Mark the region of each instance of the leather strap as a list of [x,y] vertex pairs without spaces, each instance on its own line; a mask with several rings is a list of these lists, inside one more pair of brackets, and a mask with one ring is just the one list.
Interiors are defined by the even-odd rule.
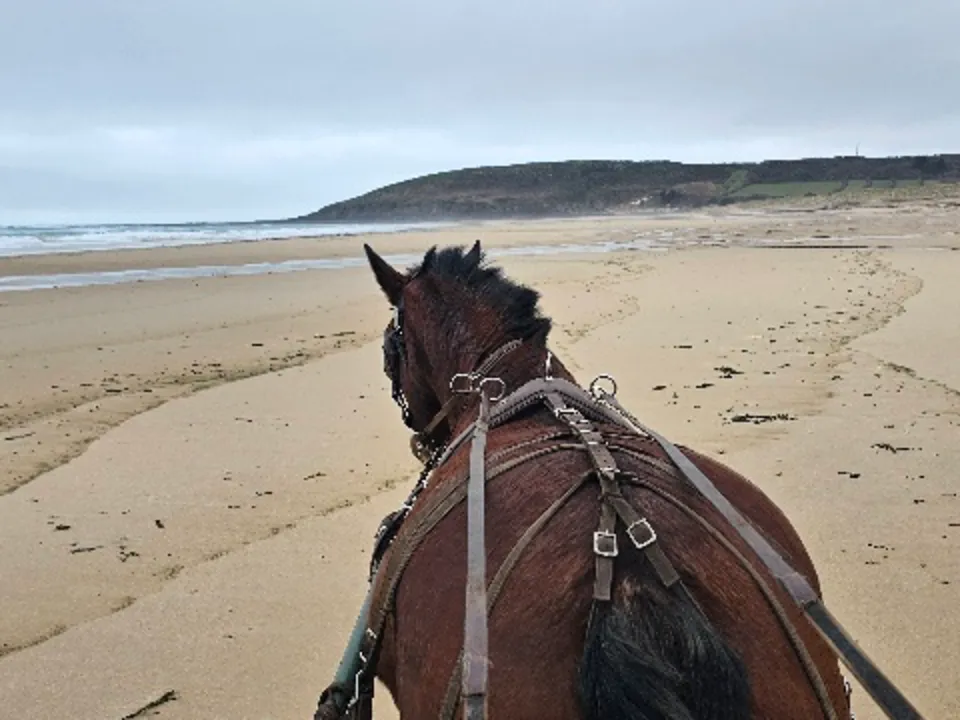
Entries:
[[819,601],[804,608],[808,617],[834,651],[843,658],[847,666],[887,715],[898,720],[922,720],[920,713],[886,677],[847,634],[825,606]]
[[649,521],[638,513],[623,495],[619,481],[600,476],[601,493],[606,503],[624,523],[626,534],[636,548],[642,551],[654,569],[663,585],[668,589],[672,589],[680,580],[678,573],[663,551],[658,541],[658,537]]
[[618,554],[616,530],[616,513],[608,498],[612,483],[615,492],[620,493],[614,476],[618,469],[614,459],[603,443],[603,438],[583,416],[578,410],[569,407],[556,392],[546,392],[545,399],[557,418],[568,424],[585,444],[596,473],[601,483],[601,500],[598,527],[593,536],[593,551],[595,556],[594,599],[605,602],[611,601],[614,576],[614,559]]
[[[502,592],[507,580],[524,552],[532,541],[546,525],[566,504],[587,481],[593,473],[585,473],[574,483],[537,518],[519,538],[501,564],[490,584],[487,595],[487,614],[491,614]],[[444,720],[453,720],[460,696],[463,647],[458,658],[451,675],[440,716]]]
[[795,601],[802,607],[819,600],[817,593],[803,576],[791,567],[771,545],[722,494],[699,468],[671,442],[658,433],[640,423],[623,409],[613,396],[602,394],[600,401],[614,408],[635,425],[637,430],[655,439],[681,472],[697,489],[724,517],[738,532],[780,582]]
[[601,502],[600,506],[598,526],[594,539],[595,568],[593,598],[598,601],[609,602],[612,598],[612,590],[614,575],[614,559],[618,553],[616,530],[616,514],[610,504],[606,502]]
[[578,409],[568,406],[557,392],[546,392],[545,399],[557,418],[569,425],[584,443],[594,466],[601,490],[601,508],[599,525],[594,537],[593,547],[596,558],[596,569],[594,589],[594,600],[609,601],[612,595],[613,571],[613,559],[618,555],[617,538],[615,531],[616,516],[624,522],[626,534],[636,548],[643,552],[666,588],[671,589],[679,582],[679,575],[658,544],[656,534],[650,522],[639,514],[623,495],[620,485],[620,472],[615,460],[604,442],[602,437]]
[[[416,518],[416,524],[403,527],[385,557],[382,569],[382,579],[377,584],[380,603],[374,601],[369,628],[379,636],[388,615],[391,611],[395,592],[403,573],[413,554],[432,529],[466,498],[468,473],[460,473],[437,496],[431,497],[431,501]],[[486,470],[486,478],[488,482],[503,473],[525,462],[554,452],[578,447],[566,445],[556,445],[536,450]]]
[[[547,391],[553,392],[563,397],[567,404],[578,409],[587,417],[613,423],[633,433],[637,432],[635,427],[620,413],[599,403],[588,393],[578,386],[561,378],[536,378],[525,383],[498,402],[491,412],[488,422],[489,429],[498,427],[530,407],[541,404]],[[437,462],[437,466],[441,465],[461,447],[471,437],[473,423],[452,440]]]
[[[393,610],[396,592],[405,570],[415,552],[433,529],[456,507],[466,498],[469,472],[452,477],[435,495],[429,496],[429,502],[423,505],[411,524],[404,525],[385,557],[377,576],[377,581],[368,591],[373,594],[365,638],[373,650],[365,656],[364,667],[371,670],[375,667],[387,619]],[[536,449],[519,456],[503,460],[508,455],[521,447],[525,448],[544,440],[555,439],[558,434],[552,433],[514,447],[506,448],[491,456],[490,461],[501,460],[498,464],[485,470],[485,481],[489,482],[504,473],[527,462],[558,452],[567,450],[582,451],[583,445],[572,443],[559,443]],[[372,678],[372,672],[365,672],[365,676]]]
[[466,720],[481,720],[487,717],[488,643],[486,584],[485,506],[485,454],[490,400],[486,392],[481,389],[479,416],[474,428],[470,457],[470,474],[467,493],[467,571],[465,593],[465,610],[463,652],[463,691]]

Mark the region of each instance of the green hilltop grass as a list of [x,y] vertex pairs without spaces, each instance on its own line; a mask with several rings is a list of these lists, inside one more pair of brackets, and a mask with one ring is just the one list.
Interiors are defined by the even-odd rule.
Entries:
[[730,197],[755,197],[760,196],[772,198],[783,197],[793,197],[811,195],[821,195],[839,191],[842,186],[841,182],[825,181],[811,181],[806,182],[762,183],[756,183],[745,186],[730,195]]
[[805,197],[846,196],[874,191],[917,189],[924,187],[931,188],[942,184],[930,179],[923,183],[916,179],[910,180],[875,180],[869,184],[864,180],[852,180],[845,186],[840,181],[821,181],[773,183],[756,183],[746,185],[735,192],[729,193],[725,197],[745,200],[766,199],[771,200],[782,199],[786,200]]
[[[883,180],[875,180],[870,186],[865,180],[851,180],[846,187],[840,181],[820,181],[772,183],[756,183],[745,186],[727,196],[731,198],[792,198],[810,196],[820,196],[859,191],[880,190],[887,190],[899,188],[916,188],[921,186],[920,179],[908,179],[899,181]],[[929,186],[936,185],[935,181],[928,181],[924,184]]]

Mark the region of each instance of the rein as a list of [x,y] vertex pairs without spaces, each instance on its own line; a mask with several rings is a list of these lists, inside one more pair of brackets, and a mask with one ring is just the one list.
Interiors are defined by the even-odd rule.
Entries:
[[[436,428],[463,395],[480,396],[477,420],[442,449],[429,452],[421,437],[417,446],[426,458],[424,471],[404,507],[387,517],[378,530],[368,594],[334,680],[321,696],[314,720],[369,720],[372,716],[373,679],[382,635],[403,570],[416,548],[439,521],[465,498],[467,505],[467,573],[463,649],[445,698],[442,718],[451,719],[461,694],[465,720],[487,720],[488,616],[506,578],[526,544],[553,513],[586,482],[582,477],[523,536],[495,577],[488,596],[484,534],[484,485],[490,478],[553,450],[577,448],[588,454],[601,491],[601,514],[592,545],[595,557],[594,604],[610,601],[614,558],[618,556],[616,524],[620,520],[633,547],[645,555],[665,587],[698,607],[659,545],[659,539],[650,521],[635,510],[620,490],[623,482],[651,487],[618,469],[612,454],[588,417],[615,423],[635,436],[645,436],[658,443],[673,464],[669,475],[687,479],[733,527],[885,713],[894,720],[923,720],[920,714],[859,647],[823,604],[813,588],[719,491],[709,478],[670,441],[642,424],[616,401],[616,383],[608,376],[597,377],[586,391],[566,380],[550,377],[548,355],[546,375],[529,381],[506,396],[503,380],[485,374],[521,342],[500,348],[474,372],[454,375],[449,386],[454,393],[420,435]],[[544,404],[579,442],[542,448],[487,468],[486,433],[531,407]],[[469,475],[456,481],[427,508],[397,553],[384,557],[432,471],[444,462],[470,438]],[[771,605],[806,672],[828,720],[837,717],[818,672],[792,624],[759,572],[749,573]],[[707,520],[681,503],[680,509],[693,516],[750,571],[753,566]],[[601,378],[613,383],[610,393],[598,386]]]

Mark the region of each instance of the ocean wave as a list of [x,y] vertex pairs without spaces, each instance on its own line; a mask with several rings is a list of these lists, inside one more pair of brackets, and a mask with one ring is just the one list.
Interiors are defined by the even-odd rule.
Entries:
[[272,223],[200,223],[185,225],[94,225],[0,226],[0,257],[184,246],[304,237],[336,236],[386,232],[390,233],[441,227],[446,223],[374,224],[304,224]]

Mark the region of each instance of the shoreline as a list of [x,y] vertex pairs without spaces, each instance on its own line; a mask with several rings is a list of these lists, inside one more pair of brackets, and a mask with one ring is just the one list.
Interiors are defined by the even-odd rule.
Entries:
[[[67,272],[82,269],[86,271],[110,271],[210,265],[227,266],[258,262],[277,263],[294,260],[337,259],[357,256],[362,242],[390,243],[395,254],[422,252],[430,238],[437,237],[440,244],[463,241],[479,232],[495,235],[489,241],[490,247],[513,247],[523,241],[518,237],[503,237],[519,227],[532,229],[534,234],[549,237],[555,232],[567,230],[577,237],[607,220],[614,223],[614,230],[623,225],[621,216],[596,219],[587,217],[545,221],[465,221],[427,229],[415,228],[393,231],[267,238],[175,245],[161,247],[82,250],[58,253],[0,256],[0,277]],[[651,217],[637,215],[636,220],[642,224]]]
[[[244,240],[137,249],[98,250],[0,257],[0,293],[11,291],[186,278],[269,273],[361,266],[365,261],[360,244],[367,241],[395,262],[411,262],[431,245],[470,244],[479,237],[494,259],[513,253],[594,251],[597,245],[607,245],[609,249],[663,250],[715,245],[781,248],[808,247],[834,248],[903,247],[956,248],[960,241],[956,231],[960,210],[940,209],[927,233],[916,233],[902,213],[890,208],[861,208],[814,213],[789,207],[783,210],[709,209],[667,214],[625,215],[525,221],[477,221],[427,229],[412,229],[375,233]],[[824,217],[832,224],[847,222],[852,225],[837,235],[823,232]]]

